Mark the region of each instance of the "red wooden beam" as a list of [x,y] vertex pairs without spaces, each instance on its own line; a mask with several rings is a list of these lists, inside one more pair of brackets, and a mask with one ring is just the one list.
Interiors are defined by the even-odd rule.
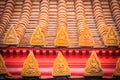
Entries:
[[114,48],[83,48],[0,48],[0,52],[3,56],[7,67],[8,71],[16,77],[21,77],[20,75],[21,71],[24,61],[31,50],[34,54],[39,64],[39,66],[41,73],[41,77],[44,78],[51,78],[52,76],[52,67],[55,59],[57,55],[58,51],[61,51],[67,60],[71,70],[71,77],[79,77],[83,76],[83,72],[87,61],[90,55],[92,50],[96,51],[97,54],[101,62],[102,67],[104,72],[104,76],[102,77],[112,77],[113,72],[115,68],[115,65],[117,60],[120,55],[120,49]]

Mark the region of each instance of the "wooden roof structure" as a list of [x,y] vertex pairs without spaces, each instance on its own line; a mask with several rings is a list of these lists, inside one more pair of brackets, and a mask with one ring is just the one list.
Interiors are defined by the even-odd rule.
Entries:
[[[69,48],[75,48],[79,47],[78,41],[78,35],[76,21],[75,5],[74,0],[67,0],[66,3],[67,22],[68,28],[68,32],[69,44]],[[58,12],[57,3],[58,5],[57,0],[50,0],[49,3],[49,8],[48,12],[49,18],[48,25],[46,33],[46,37],[44,47],[55,47],[54,42],[57,33],[56,28],[57,30],[57,16]],[[18,47],[32,47],[29,42],[32,35],[37,26],[39,14],[40,12],[39,7],[40,9],[40,1],[38,0],[32,0],[32,7],[31,14],[29,16],[28,25],[25,31],[25,33],[20,42]],[[85,15],[87,22],[87,24],[90,29],[90,31],[93,37],[93,39],[95,42],[94,48],[105,48],[105,44],[104,46],[102,38],[100,35],[99,31],[98,31],[94,15],[93,7],[92,5],[93,1],[89,0],[85,0],[83,1],[85,10]],[[0,47],[6,47],[6,46],[3,42],[3,40],[5,36],[6,33],[11,26],[16,26],[19,21],[23,5],[24,1],[22,0],[16,0],[14,3],[14,9],[11,15],[11,17],[8,23],[4,32],[0,37]],[[113,16],[112,10],[110,6],[110,1],[106,0],[101,0],[101,8],[102,6],[103,13],[105,17],[106,23],[108,26],[109,27],[113,26],[115,30],[116,31],[119,38],[119,43],[120,41],[120,30],[118,29],[118,25],[117,25]],[[2,17],[5,9],[5,4],[8,3],[3,0],[1,0],[0,3],[0,18]],[[117,2],[120,3],[120,1]]]

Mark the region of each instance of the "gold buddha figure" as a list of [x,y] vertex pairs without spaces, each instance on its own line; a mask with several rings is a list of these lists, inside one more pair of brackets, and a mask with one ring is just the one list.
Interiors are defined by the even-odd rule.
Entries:
[[13,27],[10,27],[10,28],[7,32],[4,38],[4,43],[8,45],[18,45],[19,44],[19,40],[17,36],[16,32]]
[[0,74],[7,74],[7,71],[4,60],[1,54],[0,55]]
[[103,73],[100,62],[97,56],[95,51],[92,51],[92,53],[86,64],[85,71],[84,72],[84,76],[103,76]]
[[119,46],[119,42],[117,34],[114,29],[113,27],[110,27],[108,32],[105,38],[104,43],[106,46]]
[[61,52],[58,52],[57,58],[56,58],[53,66],[53,70],[52,75],[55,76],[70,76],[71,72],[70,74],[70,70],[68,64],[66,60],[62,54]]
[[94,46],[94,42],[92,38],[92,36],[89,30],[88,26],[85,26],[85,28],[81,35],[79,37],[79,46],[86,46],[90,47]]
[[28,77],[35,76],[33,77],[37,76],[36,77],[38,76],[39,78],[40,74],[40,73],[37,60],[35,58],[33,52],[30,52],[25,61],[24,62],[21,75],[24,77]]
[[68,37],[67,32],[64,31],[66,31],[64,27],[65,26],[62,26],[57,34],[56,39],[55,38],[54,44],[57,46],[68,46]]
[[38,25],[35,31],[34,31],[30,40],[30,44],[34,46],[39,46],[44,45],[45,38],[43,32],[41,30],[40,26]]
[[118,61],[117,61],[115,70],[113,74],[113,76],[120,76],[120,58],[118,58]]

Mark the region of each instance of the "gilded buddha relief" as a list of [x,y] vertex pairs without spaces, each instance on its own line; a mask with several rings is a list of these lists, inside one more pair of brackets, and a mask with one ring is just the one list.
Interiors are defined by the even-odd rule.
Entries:
[[79,46],[83,46],[92,47],[94,46],[94,42],[91,34],[89,30],[89,27],[87,26],[85,26],[85,28],[81,35],[80,34],[79,41]]
[[0,55],[0,74],[7,74],[7,71],[4,60],[1,54]]
[[104,46],[119,46],[119,42],[117,34],[114,29],[113,27],[110,27],[107,34],[105,38],[104,44],[106,45]]
[[35,77],[40,76],[40,73],[37,60],[36,60],[34,55],[33,52],[30,52],[25,61],[24,62],[21,75],[24,77],[30,77],[34,76]]
[[97,56],[95,51],[92,51],[92,53],[86,64],[86,66],[84,72],[84,76],[103,76],[103,70],[102,70],[100,62]]
[[120,58],[118,58],[118,61],[117,61],[115,70],[113,74],[113,76],[120,76]]
[[68,36],[66,31],[64,27],[65,26],[62,26],[57,34],[56,38],[54,42],[55,46],[66,46],[67,47],[69,43],[68,42]]
[[34,46],[39,46],[44,45],[45,38],[43,32],[41,30],[40,26],[38,25],[35,31],[34,31],[30,40],[30,44]]
[[7,32],[4,38],[4,43],[8,45],[18,45],[19,43],[19,39],[18,38],[15,30],[14,27],[10,27],[10,28]]
[[54,77],[57,76],[70,76],[71,72],[70,74],[70,69],[67,62],[65,58],[60,51],[59,53],[58,51],[58,54],[54,62],[53,66],[53,70],[52,74]]

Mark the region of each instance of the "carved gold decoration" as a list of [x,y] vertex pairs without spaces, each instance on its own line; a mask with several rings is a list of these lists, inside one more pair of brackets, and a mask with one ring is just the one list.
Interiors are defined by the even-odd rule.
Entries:
[[115,28],[111,27],[108,32],[105,39],[104,44],[107,46],[119,46],[119,42],[117,34],[114,29]]
[[66,60],[62,54],[61,52],[58,52],[57,58],[55,60],[53,67],[53,71],[52,75],[55,76],[70,76],[71,72],[70,74],[70,69]]
[[90,57],[87,62],[84,72],[84,76],[103,76],[103,73],[100,62],[97,56],[95,51],[92,51],[92,53]]
[[120,76],[120,58],[118,58],[118,61],[117,61],[115,70],[113,74],[113,76]]
[[7,71],[4,60],[1,54],[0,55],[0,74],[7,74]]
[[79,38],[79,46],[88,46],[86,47],[90,46],[94,46],[94,42],[92,38],[92,36],[89,30],[88,26],[87,25]]
[[37,26],[36,30],[34,31],[30,40],[30,44],[32,45],[41,46],[39,45],[44,45],[44,42],[45,40],[43,32],[41,32],[41,30],[40,26]]
[[7,32],[4,39],[4,44],[11,45],[18,45],[19,43],[19,39],[18,38],[15,30],[14,27],[10,27],[10,28]]
[[38,65],[37,60],[36,60],[34,55],[33,52],[30,52],[25,61],[24,62],[21,75],[24,77],[29,77],[36,76],[40,76],[40,73]]
[[67,33],[64,27],[62,25],[58,33],[57,34],[56,38],[54,42],[55,45],[58,46],[66,46],[67,47],[69,43],[68,42],[68,38]]

